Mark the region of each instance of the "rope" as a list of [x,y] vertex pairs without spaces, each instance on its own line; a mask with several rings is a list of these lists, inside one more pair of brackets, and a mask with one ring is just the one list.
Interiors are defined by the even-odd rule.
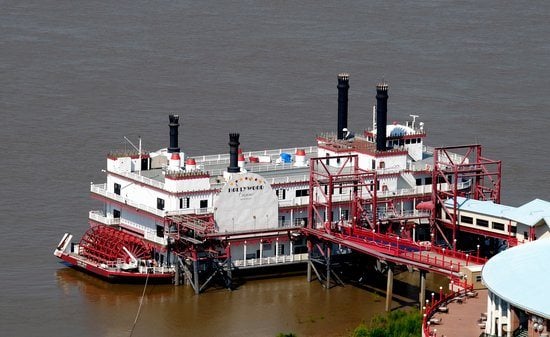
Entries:
[[149,271],[147,271],[147,275],[143,291],[142,295],[140,299],[140,303],[138,309],[133,325],[130,331],[130,333],[129,337],[130,337],[133,335],[134,329],[137,323],[140,313],[146,291],[147,286],[149,277]]

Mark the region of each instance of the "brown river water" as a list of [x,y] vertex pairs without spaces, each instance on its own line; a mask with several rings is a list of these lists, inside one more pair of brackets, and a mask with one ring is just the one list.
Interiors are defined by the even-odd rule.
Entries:
[[[191,155],[227,152],[227,133],[240,132],[244,150],[311,145],[316,134],[336,129],[336,75],[343,71],[350,72],[350,128],[356,132],[370,125],[376,83],[383,79],[389,83],[389,121],[410,119],[409,114],[420,115],[428,133],[427,143],[434,146],[482,143],[487,157],[503,161],[502,201],[515,207],[536,198],[550,200],[550,121],[550,1],[478,1],[298,1],[55,1],[0,1],[0,151],[2,158],[0,201],[0,336],[129,336],[138,308],[143,286],[112,285],[64,267],[51,254],[64,232],[70,231],[78,237],[86,230],[88,210],[102,207],[89,198],[89,182],[102,183],[107,152],[125,147],[124,135],[135,141],[141,135],[145,149],[154,150],[168,145],[168,113],[181,115],[180,146]],[[347,286],[325,290],[316,282],[309,283],[301,276],[248,281],[235,291],[215,290],[196,297],[188,287],[149,286],[132,336],[273,336],[280,331],[292,331],[301,336],[340,336],[384,309],[383,293],[376,289]],[[415,302],[417,275],[404,273],[397,276],[413,286],[398,282],[394,307],[407,307]],[[428,289],[438,289],[446,280],[429,276]]]

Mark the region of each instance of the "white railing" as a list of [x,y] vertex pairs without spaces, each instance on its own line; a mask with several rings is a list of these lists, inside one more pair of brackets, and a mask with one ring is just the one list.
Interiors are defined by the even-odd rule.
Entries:
[[111,217],[106,216],[104,212],[100,210],[92,210],[90,211],[89,212],[89,219],[106,225],[116,225],[120,224],[120,218],[115,218],[111,216]]
[[138,181],[147,185],[148,185],[159,188],[164,190],[164,188],[165,184],[157,180],[152,179],[132,172],[117,171],[113,171],[110,170],[107,172],[111,172],[125,177],[129,179]]
[[308,253],[303,253],[301,254],[296,254],[284,255],[268,257],[249,259],[243,260],[244,259],[236,260],[232,260],[233,265],[237,267],[256,267],[272,265],[281,264],[287,264],[300,262],[304,262],[308,261]]
[[156,234],[156,230],[131,221],[123,218],[119,220],[121,225],[122,226],[129,229],[133,229],[143,233],[145,239],[162,245],[167,245],[167,239],[163,237],[158,237]]
[[196,208],[182,209],[176,210],[166,211],[166,216],[186,215],[189,214],[209,214],[214,212],[214,207],[208,207],[206,208]]
[[119,202],[148,212],[156,215],[163,218],[166,214],[166,212],[143,204],[138,203],[114,193],[108,192],[106,184],[91,184],[90,190],[91,192],[110,199],[115,200]]
[[[253,156],[278,156],[283,153],[295,154],[297,149],[302,149],[307,153],[305,154],[317,153],[317,146],[308,146],[306,147],[299,147],[280,149],[276,149],[259,151],[255,151],[243,152],[244,155],[248,157]],[[208,165],[219,164],[225,164],[229,162],[229,154],[219,154],[215,155],[210,155],[195,157],[193,157],[197,163]]]

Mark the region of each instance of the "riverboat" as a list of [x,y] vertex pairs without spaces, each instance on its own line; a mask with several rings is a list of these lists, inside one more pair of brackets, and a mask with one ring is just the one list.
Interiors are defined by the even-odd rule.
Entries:
[[[471,180],[433,182],[434,149],[425,145],[426,132],[417,115],[405,123],[387,123],[388,84],[382,82],[376,86],[376,105],[373,110],[371,126],[353,133],[347,126],[349,74],[339,74],[338,79],[338,118],[336,132],[320,133],[312,145],[244,152],[239,147],[241,140],[238,133],[229,133],[229,152],[224,154],[189,156],[178,146],[179,115],[169,115],[169,146],[152,152],[144,151],[140,144],[131,151],[112,151],[107,155],[106,182],[90,184],[91,196],[103,203],[102,209],[89,211],[90,228],[78,242],[71,242],[72,235],[66,232],[53,254],[70,265],[112,281],[143,280],[147,278],[179,283],[187,279],[198,293],[211,280],[218,279],[230,285],[231,272],[303,263],[308,259],[308,248],[301,229],[314,221],[313,227],[344,231],[352,223],[378,233],[396,233],[424,247],[430,242],[429,216],[433,207],[432,199],[433,183],[437,183],[439,191],[468,188]],[[358,188],[336,182],[321,185],[312,180],[311,162],[313,158],[328,171],[343,173],[353,169],[369,173],[370,180]],[[358,192],[363,194],[363,200],[375,200],[358,208],[354,202]],[[350,251],[339,247],[334,252],[344,254]]]

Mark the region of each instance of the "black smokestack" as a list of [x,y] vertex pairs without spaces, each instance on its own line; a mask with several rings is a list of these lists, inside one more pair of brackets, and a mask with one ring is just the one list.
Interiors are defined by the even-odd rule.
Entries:
[[348,101],[349,79],[349,73],[340,73],[338,76],[338,86],[337,84],[338,92],[338,114],[337,137],[339,139],[344,139],[344,133],[343,129],[347,128],[348,110]]
[[168,148],[168,152],[171,153],[176,152],[180,152],[180,148],[178,146],[178,134],[179,120],[179,116],[177,115],[169,115],[170,138],[170,147]]
[[232,173],[236,173],[240,172],[240,168],[238,165],[238,146],[240,145],[239,140],[239,134],[237,133],[231,133],[230,132],[229,137],[230,140],[228,144],[230,147],[230,165],[227,169],[227,172]]
[[377,151],[386,151],[386,137],[387,115],[388,86],[386,83],[381,83],[376,86],[377,93],[376,97],[377,101],[376,114],[376,122],[377,128],[376,143],[376,147]]

